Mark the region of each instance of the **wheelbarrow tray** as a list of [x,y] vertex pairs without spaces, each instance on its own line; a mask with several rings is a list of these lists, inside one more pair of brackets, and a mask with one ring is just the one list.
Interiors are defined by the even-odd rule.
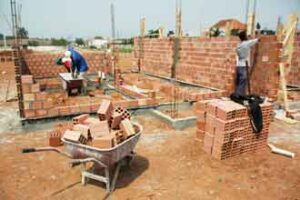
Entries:
[[70,142],[66,140],[62,139],[62,140],[64,144],[65,151],[74,159],[94,158],[100,161],[107,166],[110,166],[118,162],[124,158],[132,153],[140,137],[142,132],[142,128],[139,124],[135,123],[133,123],[134,127],[138,130],[136,134],[127,139],[121,143],[120,143],[112,148],[106,149],[101,149],[86,145],[77,143]]

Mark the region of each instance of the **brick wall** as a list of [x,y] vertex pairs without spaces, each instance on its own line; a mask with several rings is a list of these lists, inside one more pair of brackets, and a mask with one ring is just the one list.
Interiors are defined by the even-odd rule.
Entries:
[[254,62],[255,64],[252,75],[251,80],[251,88],[253,93],[265,95],[269,97],[276,98],[277,96],[279,85],[279,70],[280,54],[280,50],[282,47],[281,43],[278,42],[275,36],[261,36],[261,40],[256,49],[257,51],[257,55]]
[[149,73],[157,75],[169,77],[171,73],[172,57],[173,41],[165,38],[161,39],[155,39],[145,38],[142,40],[135,38],[134,50],[134,54],[135,58],[142,58],[141,61],[142,70]]
[[[234,90],[236,56],[235,49],[239,40],[237,37],[221,38],[202,38],[190,37],[181,39],[179,50],[179,61],[176,70],[176,77],[181,80],[191,83],[195,83],[203,86],[216,88],[225,90],[229,93]],[[252,83],[252,87],[254,92],[271,97],[276,97],[279,81],[278,69],[280,45],[273,36],[262,36],[262,41],[258,48],[256,65],[253,72]],[[141,59],[141,70],[156,75],[171,77],[171,71],[174,39],[169,38],[157,39],[144,38],[142,42],[139,38],[135,38],[135,43],[134,54],[136,59]]]
[[[42,78],[57,77],[58,73],[66,72],[64,67],[63,66],[59,66],[54,63],[57,58],[62,56],[62,54],[56,53],[36,53],[30,52],[28,53],[24,53],[25,64],[26,64],[30,74],[34,76],[34,78]],[[91,52],[87,53],[82,53],[85,58],[87,62],[89,67],[89,72],[87,73],[94,73],[100,70],[103,70],[106,65],[107,65],[104,53],[96,53]]]
[[293,54],[292,63],[290,70],[288,74],[287,79],[288,84],[295,85],[300,85],[300,35],[299,35],[295,37],[294,50]]

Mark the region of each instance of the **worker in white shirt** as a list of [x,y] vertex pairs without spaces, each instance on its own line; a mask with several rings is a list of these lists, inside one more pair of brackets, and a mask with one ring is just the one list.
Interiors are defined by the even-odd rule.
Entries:
[[239,33],[239,37],[241,41],[238,45],[236,49],[237,56],[236,77],[236,85],[235,94],[241,96],[242,94],[242,96],[246,94],[247,78],[247,69],[249,65],[249,60],[250,50],[252,46],[259,42],[259,39],[254,39],[248,40],[248,38],[246,32],[247,31],[243,31]]

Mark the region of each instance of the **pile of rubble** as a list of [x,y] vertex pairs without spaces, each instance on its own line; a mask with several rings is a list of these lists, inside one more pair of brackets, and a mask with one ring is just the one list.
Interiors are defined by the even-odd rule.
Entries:
[[67,141],[89,145],[97,148],[101,148],[106,149],[111,148],[118,144],[122,142],[136,133],[136,130],[132,123],[130,119],[131,115],[125,108],[119,107],[114,108],[112,102],[109,100],[103,100],[97,112],[98,118],[93,118],[86,114],[80,115],[72,119],[72,123],[61,123],[57,124],[54,128],[49,134],[49,146],[58,146],[62,145],[62,138]]

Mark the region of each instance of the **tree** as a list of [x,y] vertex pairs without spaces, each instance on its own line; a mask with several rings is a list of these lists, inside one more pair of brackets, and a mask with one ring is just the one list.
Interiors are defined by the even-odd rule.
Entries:
[[259,22],[257,22],[256,27],[257,30],[260,30],[261,28],[261,26]]
[[17,33],[20,38],[28,38],[28,31],[23,27],[21,27],[19,28]]
[[85,43],[83,39],[81,38],[76,38],[75,41],[76,44],[80,46],[84,45]]
[[214,27],[210,29],[209,34],[210,32],[210,37],[217,37],[222,33],[218,27]]
[[0,40],[3,40],[4,38],[4,34],[0,33]]
[[66,39],[62,38],[58,39],[52,38],[51,40],[51,44],[55,46],[67,46],[68,45],[68,41]]
[[33,41],[28,41],[28,45],[31,46],[39,46],[39,42],[35,40],[31,40]]
[[148,36],[150,38],[158,38],[159,36],[159,29],[152,29],[154,30],[149,30],[148,33],[147,37]]
[[95,36],[94,39],[102,39],[100,40],[105,39],[101,36]]

